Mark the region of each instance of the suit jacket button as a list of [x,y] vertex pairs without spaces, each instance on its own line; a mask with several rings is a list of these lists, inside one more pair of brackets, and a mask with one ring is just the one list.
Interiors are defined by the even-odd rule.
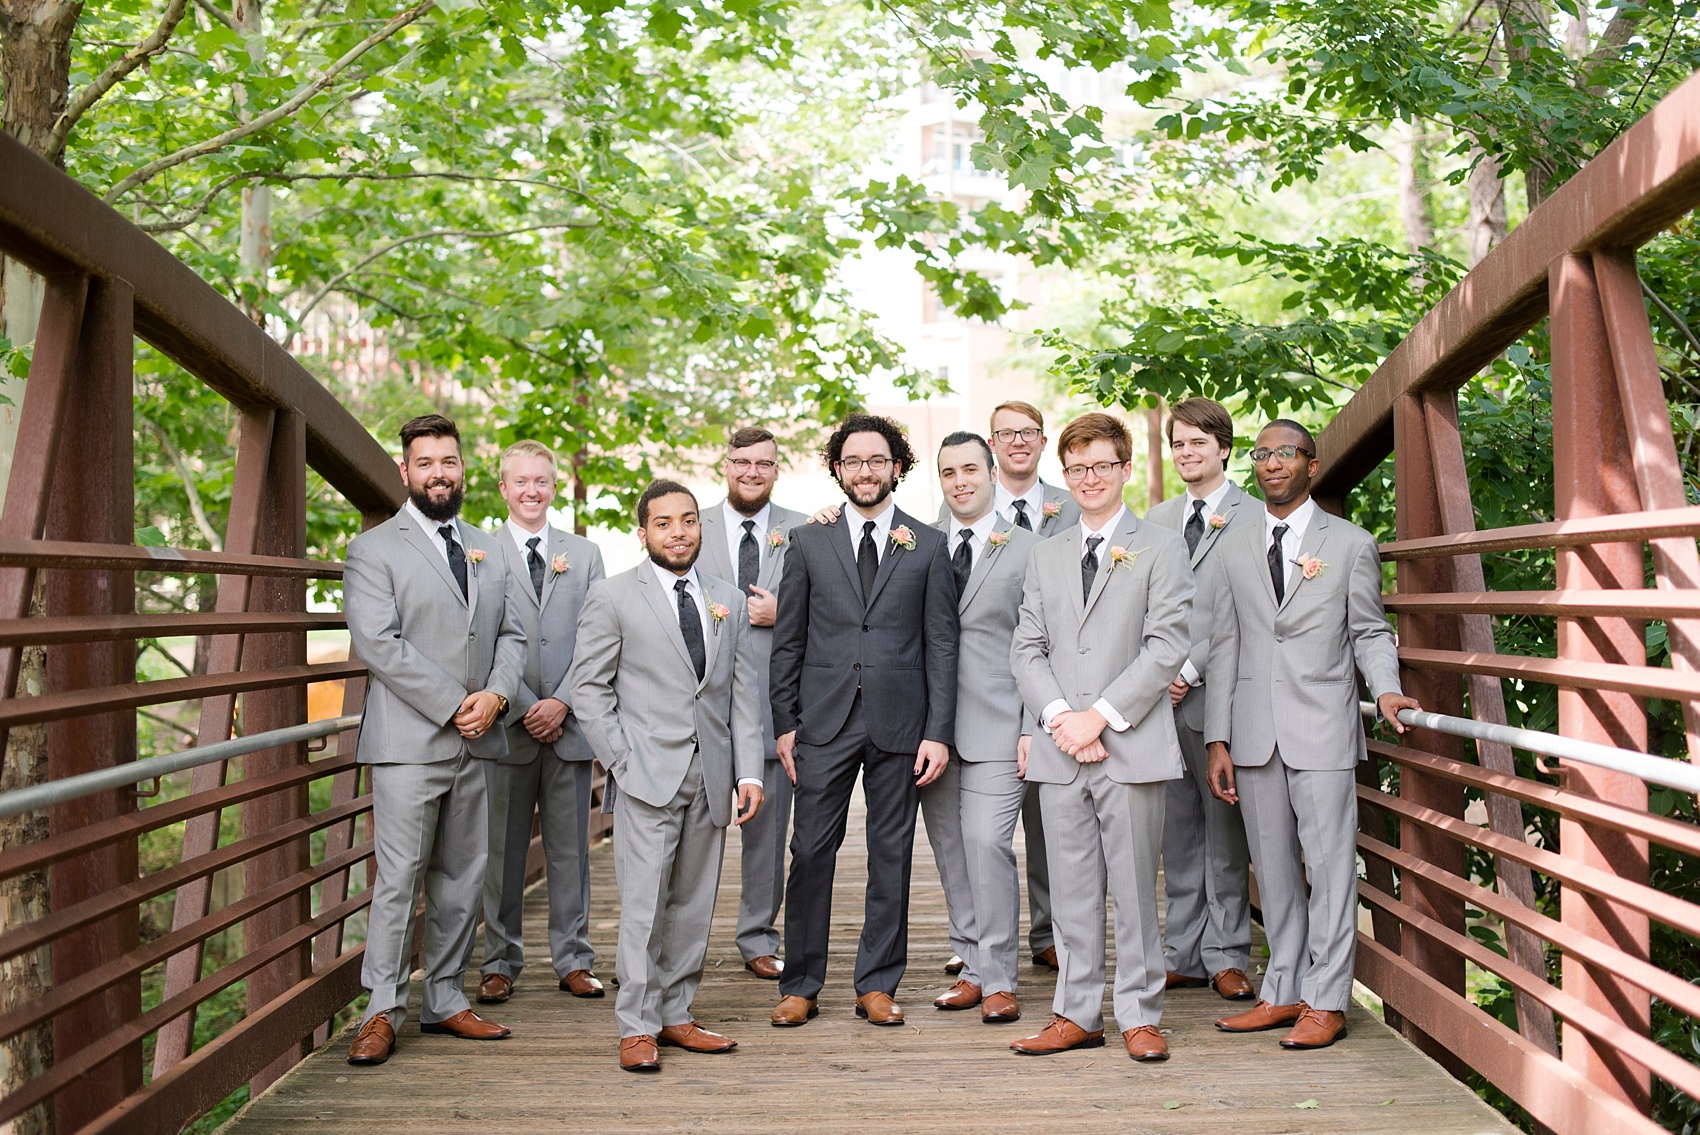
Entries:
[[861,628],[864,633],[869,632],[870,628],[868,624],[863,624]]
[[1284,635],[1277,635],[1276,637],[1278,643],[1284,643],[1285,640]]
[[860,662],[858,662],[853,664],[853,670],[859,671],[862,667]]

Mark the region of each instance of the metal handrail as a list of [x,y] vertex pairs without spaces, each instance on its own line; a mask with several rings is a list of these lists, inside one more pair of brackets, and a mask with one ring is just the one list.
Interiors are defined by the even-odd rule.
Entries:
[[[1425,711],[1405,709],[1399,712],[1398,719],[1406,725],[1478,740],[1501,743],[1533,753],[1587,764],[1635,776],[1644,781],[1700,795],[1700,768],[1687,762],[1562,736],[1542,731],[1483,722]],[[1360,711],[1366,717],[1376,717],[1377,709],[1373,702],[1360,701]]]
[[357,727],[362,719],[359,715],[350,715],[248,735],[209,745],[156,756],[0,794],[0,820],[61,804],[100,792],[133,785],[171,773],[283,745],[313,740]]

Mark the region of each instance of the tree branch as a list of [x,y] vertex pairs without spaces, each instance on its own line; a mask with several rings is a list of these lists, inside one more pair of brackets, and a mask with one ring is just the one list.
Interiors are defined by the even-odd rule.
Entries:
[[1687,324],[1661,297],[1642,280],[1641,287],[1644,293],[1674,325],[1694,349],[1697,357],[1700,357],[1700,340]]
[[195,0],[196,6],[208,15],[222,23],[228,28],[233,31],[237,30],[237,26],[233,16],[218,7],[210,0]]
[[435,0],[424,1],[402,12],[328,66],[317,78],[299,90],[285,102],[235,128],[147,163],[120,180],[102,198],[111,205],[132,189],[164,171],[199,157],[220,151],[231,144],[261,131],[293,114],[334,83],[337,77],[373,48],[386,41],[436,7]]
[[56,164],[60,164],[70,133],[80,118],[114,87],[154,55],[162,50],[185,15],[187,0],[168,0],[166,9],[153,31],[79,91],[56,120],[44,148],[44,156]]
[[193,519],[212,550],[223,552],[222,536],[212,526],[206,513],[192,473],[182,455],[161,426],[146,417],[136,415],[137,422],[150,428],[154,431],[167,455],[172,461],[185,488]]

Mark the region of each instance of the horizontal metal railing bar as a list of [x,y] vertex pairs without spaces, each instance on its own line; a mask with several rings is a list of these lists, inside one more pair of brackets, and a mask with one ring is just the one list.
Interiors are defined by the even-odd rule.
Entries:
[[1416,667],[1455,673],[1476,673],[1585,690],[1611,690],[1644,697],[1678,700],[1700,699],[1700,672],[1680,671],[1653,667],[1594,662],[1586,662],[1494,653],[1400,647],[1400,662]]
[[41,840],[0,852],[0,880],[35,870],[69,858],[179,822],[287,788],[359,767],[352,754],[342,754],[290,767],[257,779],[245,780],[160,803]]
[[1590,825],[1610,828],[1691,855],[1700,856],[1700,827],[1642,810],[1633,809],[1536,781],[1500,773],[1416,749],[1370,739],[1369,750],[1378,757],[1487,792],[1502,794]]
[[1505,922],[1522,927],[1590,966],[1627,980],[1691,1016],[1700,1017],[1700,987],[1604,941],[1590,937],[1495,890],[1445,870],[1376,838],[1359,834],[1359,849],[1367,855],[1375,855],[1401,870],[1401,878],[1416,877],[1444,889]]
[[50,693],[32,697],[0,700],[0,729],[97,713],[110,712],[197,699],[219,694],[229,694],[357,677],[366,674],[365,666],[356,662],[337,662],[273,668],[266,670],[229,672]]
[[0,620],[0,646],[44,645],[131,640],[142,638],[339,630],[347,625],[340,612],[292,612],[226,614],[214,612],[192,612],[109,616],[44,617]]
[[208,745],[147,758],[0,794],[0,819],[55,806],[104,791],[133,785],[156,777],[281,746],[313,740],[357,727],[362,719],[357,714],[256,733]]
[[1358,799],[1484,851],[1519,862],[1564,884],[1608,899],[1694,937],[1700,937],[1700,906],[1577,860],[1571,859],[1463,820],[1359,784],[1357,788]]
[[65,984],[57,984],[40,998],[0,1016],[0,1040],[41,1023],[99,993],[114,984],[161,963],[176,952],[192,946],[343,871],[348,870],[374,855],[374,845],[370,840],[334,856],[170,932],[95,969],[84,972]]
[[1657,620],[1700,617],[1700,592],[1650,589],[1612,590],[1575,589],[1558,591],[1506,591],[1413,594],[1391,594],[1384,596],[1384,605],[1388,611],[1416,614],[1475,613],[1493,615],[1522,615],[1568,617],[1615,617]]
[[[1700,768],[1686,762],[1535,730],[1435,713],[1407,709],[1399,712],[1399,720],[1408,726],[1479,740],[1500,743],[1527,751],[1624,773],[1645,781],[1700,795]],[[1366,717],[1373,717],[1377,710],[1372,702],[1360,701],[1360,712]]]
[[192,879],[208,877],[266,851],[301,838],[372,808],[369,797],[361,797],[236,841],[208,853],[133,880],[0,934],[0,959],[12,957],[177,888]]
[[1382,560],[1406,560],[1518,550],[1569,547],[1602,543],[1639,542],[1663,538],[1700,536],[1700,506],[1683,507],[1541,523],[1383,543],[1378,547]]
[[26,567],[86,570],[157,571],[178,574],[219,574],[340,579],[344,566],[338,562],[172,548],[61,541],[5,539],[0,540],[0,567]]
[[1359,894],[1366,902],[1396,917],[1407,931],[1414,931],[1460,955],[1479,968],[1498,975],[1519,992],[1526,994],[1556,1013],[1574,1027],[1690,1095],[1700,1095],[1700,1068],[1550,983],[1543,976],[1532,974],[1508,958],[1374,887],[1360,883]]

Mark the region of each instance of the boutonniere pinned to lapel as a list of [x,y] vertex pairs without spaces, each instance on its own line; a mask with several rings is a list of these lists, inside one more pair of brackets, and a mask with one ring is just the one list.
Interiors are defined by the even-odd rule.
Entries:
[[1228,518],[1221,514],[1217,513],[1211,515],[1208,520],[1209,527],[1214,530],[1219,530],[1225,527],[1228,522]]
[[562,554],[554,557],[551,563],[552,572],[557,576],[564,573],[570,569],[570,564],[566,555]]
[[468,562],[474,565],[481,563],[485,559],[487,554],[485,550],[473,548],[468,550],[467,555]]
[[1112,546],[1110,550],[1110,572],[1122,568],[1131,568],[1138,556],[1148,549],[1143,548],[1131,551],[1121,546]]
[[1046,501],[1042,506],[1042,513],[1045,518],[1054,518],[1060,515],[1061,509],[1060,502],[1052,501]]
[[1313,556],[1302,556],[1291,561],[1300,568],[1303,578],[1309,580],[1316,578],[1329,566],[1317,557]]
[[1000,547],[1006,544],[1009,539],[1009,533],[1006,531],[1002,532],[994,531],[988,535],[988,543],[993,547]]
[[776,527],[771,530],[767,536],[767,543],[770,548],[776,549],[782,546],[785,542],[785,534],[781,529]]
[[894,544],[908,551],[913,551],[916,546],[916,538],[914,532],[906,525],[899,525],[891,530],[890,537]]
[[709,610],[714,631],[718,635],[722,623],[730,615],[730,610],[726,605],[716,602],[710,604]]

